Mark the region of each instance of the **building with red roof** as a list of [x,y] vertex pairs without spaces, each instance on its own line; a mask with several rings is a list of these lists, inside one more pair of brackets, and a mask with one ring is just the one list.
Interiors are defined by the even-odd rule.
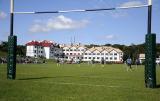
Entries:
[[47,59],[52,59],[56,57],[54,56],[58,56],[62,54],[62,49],[59,47],[58,47],[57,43],[55,43],[52,41],[45,40],[41,41],[31,40],[33,41],[28,41],[30,42],[26,43],[26,56],[35,57],[35,58],[40,57],[45,57]]

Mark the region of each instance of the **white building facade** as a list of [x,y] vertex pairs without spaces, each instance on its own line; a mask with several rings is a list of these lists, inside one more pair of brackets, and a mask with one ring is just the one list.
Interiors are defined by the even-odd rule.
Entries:
[[62,55],[63,53],[62,49],[57,45],[51,41],[45,41],[47,40],[41,41],[37,41],[33,40],[35,41],[31,41],[26,44],[26,56],[38,58],[39,57],[45,57],[47,59],[53,59],[57,57],[58,56]]
[[119,49],[111,47],[101,46],[103,47],[93,47],[89,49],[84,52],[84,57],[83,61],[91,61],[92,60],[100,62],[102,59],[106,61],[107,62],[122,62],[123,60],[122,61],[123,53],[120,49]]
[[69,61],[72,59],[80,59],[82,61],[91,61],[93,60],[99,62],[103,59],[107,62],[121,62],[123,61],[122,56],[123,58],[123,52],[119,49],[111,47],[104,46],[100,47],[96,47],[88,48],[82,45],[78,44],[76,45],[64,45],[62,46],[63,50],[63,52],[65,55],[65,59]]
[[72,44],[70,45],[62,45],[61,47],[63,48],[63,52],[65,56],[65,59],[69,61],[69,60],[74,59],[78,59],[82,60],[84,55],[84,51],[88,50],[87,49],[86,47],[80,44],[73,44],[75,45]]

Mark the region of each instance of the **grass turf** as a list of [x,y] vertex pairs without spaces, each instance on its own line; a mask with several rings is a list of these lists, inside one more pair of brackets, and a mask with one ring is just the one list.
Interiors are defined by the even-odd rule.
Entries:
[[[105,67],[101,67],[101,65],[91,66],[83,63],[80,67],[75,64],[67,64],[57,67],[56,64],[50,64],[17,64],[17,75],[16,80],[6,80],[6,65],[0,65],[0,101],[154,101],[160,101],[160,88],[153,89],[145,88],[144,83],[144,67],[142,66],[138,67],[138,68],[131,71],[126,71],[126,65],[105,65]],[[157,84],[160,84],[160,67],[157,67]]]

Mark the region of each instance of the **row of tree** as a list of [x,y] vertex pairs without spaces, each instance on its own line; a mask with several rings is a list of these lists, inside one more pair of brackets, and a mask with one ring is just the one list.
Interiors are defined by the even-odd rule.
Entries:
[[[128,46],[127,45],[113,44],[97,45],[94,44],[86,45],[86,47],[90,48],[94,46],[110,46],[116,48],[118,48],[124,52],[123,58],[124,62],[128,57],[132,58],[133,62],[134,61],[138,58],[139,54],[144,53],[145,53],[145,45],[144,43],[142,44],[137,44],[139,45],[132,44]],[[26,54],[26,46],[24,45],[18,45],[17,48],[17,55],[20,56],[25,56]],[[1,53],[7,53],[7,51],[8,43],[4,41],[0,43],[0,49]],[[157,53],[157,57],[160,56],[160,43],[157,43],[156,48]],[[3,55],[1,54],[0,54],[1,57]]]
[[[6,56],[6,55],[8,48],[8,42],[4,41],[3,40],[0,44],[0,57],[5,56]],[[17,55],[20,56],[25,56],[26,54],[26,46],[24,45],[17,45]]]

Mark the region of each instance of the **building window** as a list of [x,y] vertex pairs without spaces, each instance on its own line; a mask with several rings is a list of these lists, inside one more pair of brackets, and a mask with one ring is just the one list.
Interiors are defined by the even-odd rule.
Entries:
[[91,55],[91,53],[88,54]]
[[108,53],[104,54],[107,55],[108,55]]
[[110,61],[111,60],[114,58],[110,57]]
[[100,55],[100,53],[97,53],[97,55]]
[[72,53],[69,54],[72,55]]
[[108,57],[106,57],[106,60],[108,60]]
[[100,59],[98,56],[97,59]]
[[71,48],[70,51],[73,51]]
[[91,57],[88,58],[91,59]]
[[114,60],[117,60],[117,57],[114,57]]
[[113,55],[113,53],[110,53],[110,55]]
[[66,51],[69,51],[69,49],[66,49]]
[[34,50],[34,54],[35,53],[38,51]]
[[115,57],[117,54],[118,53],[114,53]]
[[101,53],[101,55],[104,55],[104,53]]
[[95,57],[92,58],[95,59]]
[[37,48],[37,46],[34,47]]
[[43,53],[43,51],[40,52]]
[[84,58],[87,59],[87,57]]
[[84,54],[87,55],[87,53]]
[[94,52],[93,55],[96,55]]

